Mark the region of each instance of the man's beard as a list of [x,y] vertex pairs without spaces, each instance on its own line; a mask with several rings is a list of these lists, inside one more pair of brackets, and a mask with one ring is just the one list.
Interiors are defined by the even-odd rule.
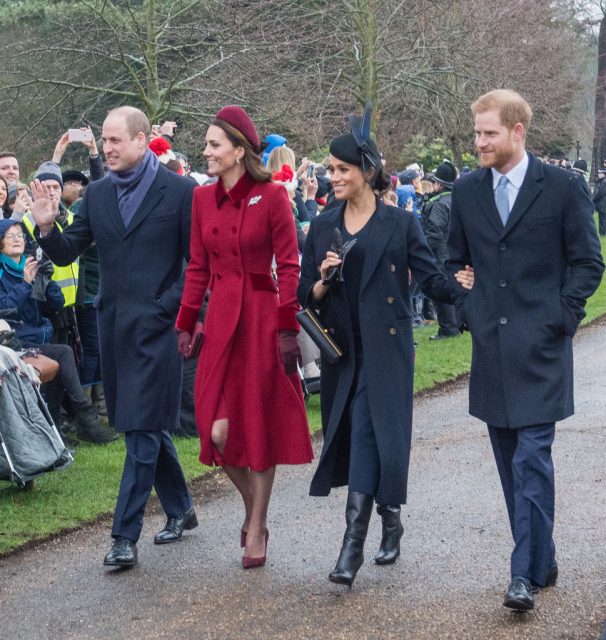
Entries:
[[514,150],[512,145],[508,145],[507,147],[503,147],[492,152],[489,157],[483,157],[479,150],[477,153],[479,161],[482,167],[489,168],[494,168],[498,169],[508,164],[514,155]]

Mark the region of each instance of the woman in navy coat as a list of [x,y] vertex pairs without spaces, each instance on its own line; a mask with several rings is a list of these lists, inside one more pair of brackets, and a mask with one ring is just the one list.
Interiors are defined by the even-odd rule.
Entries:
[[[377,145],[354,123],[354,133],[336,137],[330,144],[329,173],[335,196],[341,205],[312,219],[305,247],[298,293],[300,302],[318,310],[322,321],[346,354],[333,365],[322,359],[321,406],[324,440],[322,455],[311,485],[310,495],[328,495],[332,487],[349,485],[346,514],[347,527],[339,560],[329,579],[334,582],[351,586],[363,559],[362,552],[374,499],[383,524],[381,547],[375,559],[377,564],[392,564],[399,555],[399,544],[403,531],[400,519],[400,505],[406,502],[412,418],[414,352],[409,289],[410,270],[427,296],[448,303],[451,299],[447,279],[438,269],[416,217],[400,209],[385,205],[375,194],[389,187],[389,179],[383,174]],[[340,230],[344,242],[356,240],[343,263],[331,249],[335,228]],[[326,285],[327,272],[334,267],[342,268],[343,282]]]

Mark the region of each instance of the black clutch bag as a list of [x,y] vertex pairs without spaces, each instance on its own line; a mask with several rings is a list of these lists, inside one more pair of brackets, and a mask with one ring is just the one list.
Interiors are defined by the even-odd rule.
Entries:
[[191,343],[190,352],[188,359],[194,358],[198,357],[204,340],[203,324],[201,321],[197,321],[194,330]]
[[337,344],[324,326],[320,322],[316,313],[311,308],[305,308],[296,314],[297,319],[301,326],[311,338],[318,347],[323,355],[330,364],[337,362],[343,355],[343,351]]

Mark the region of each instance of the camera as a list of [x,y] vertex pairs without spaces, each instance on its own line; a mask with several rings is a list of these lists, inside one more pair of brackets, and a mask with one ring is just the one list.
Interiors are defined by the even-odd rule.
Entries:
[[309,178],[313,178],[314,176],[315,168],[315,164],[313,163],[309,163],[307,167],[307,177]]

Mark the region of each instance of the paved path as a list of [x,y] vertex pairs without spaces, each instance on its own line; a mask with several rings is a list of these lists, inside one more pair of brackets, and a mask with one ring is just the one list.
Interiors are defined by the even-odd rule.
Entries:
[[352,593],[326,580],[337,558],[344,526],[344,489],[322,499],[307,497],[312,467],[280,469],[270,515],[269,563],[265,568],[246,572],[240,568],[239,529],[241,514],[239,499],[221,475],[195,499],[201,525],[179,544],[155,548],[152,535],[164,522],[160,516],[149,517],[139,547],[140,565],[128,572],[106,572],[100,564],[108,546],[108,524],[91,527],[0,560],[0,636],[1,640],[161,638],[310,638],[491,639],[597,639],[606,614],[606,392],[606,327],[585,330],[576,343],[576,416],[559,425],[555,448],[557,493],[556,540],[561,577],[557,587],[539,595],[532,614],[514,614],[500,605],[507,582],[511,540],[497,475],[484,426],[468,416],[466,384],[418,400],[416,407],[409,503],[404,512],[403,555],[394,567],[377,567],[371,560],[380,538],[380,522],[374,515],[367,543],[367,561],[358,574]]

